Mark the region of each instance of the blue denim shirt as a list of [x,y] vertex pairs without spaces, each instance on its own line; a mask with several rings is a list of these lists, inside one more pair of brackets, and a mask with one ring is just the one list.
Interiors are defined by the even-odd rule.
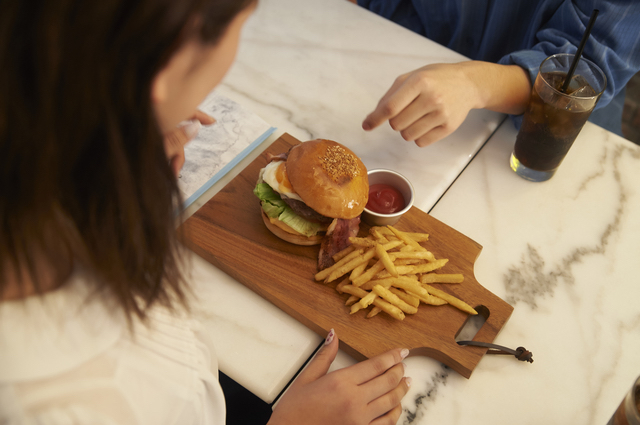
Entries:
[[[528,71],[531,81],[535,80],[540,63],[547,57],[556,53],[575,53],[580,42],[593,9],[599,9],[599,14],[583,53],[584,57],[596,63],[604,72],[607,78],[607,87],[595,109],[600,109],[610,104],[616,95],[624,95],[624,87],[631,77],[640,70],[640,0],[421,0],[358,0],[359,4],[376,13],[472,59],[505,64],[517,64]],[[622,115],[622,107],[619,97],[611,106],[620,109],[613,114]]]

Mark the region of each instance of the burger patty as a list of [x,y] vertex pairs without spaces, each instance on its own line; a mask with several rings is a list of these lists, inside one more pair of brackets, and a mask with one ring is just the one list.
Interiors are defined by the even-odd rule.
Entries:
[[286,197],[285,195],[281,194],[281,198],[290,206],[294,213],[303,218],[309,221],[318,223],[327,224],[331,223],[333,219],[320,214],[308,206],[302,201]]

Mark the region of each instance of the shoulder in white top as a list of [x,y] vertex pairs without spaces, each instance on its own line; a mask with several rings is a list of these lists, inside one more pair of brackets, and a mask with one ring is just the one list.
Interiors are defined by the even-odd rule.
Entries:
[[95,293],[91,284],[81,276],[76,275],[59,290],[22,300],[0,303],[0,424],[116,424],[120,425],[205,424],[223,425],[225,421],[225,402],[217,377],[217,362],[211,345],[197,322],[183,313],[171,313],[160,307],[150,310],[148,325],[134,320],[132,333],[119,308]]

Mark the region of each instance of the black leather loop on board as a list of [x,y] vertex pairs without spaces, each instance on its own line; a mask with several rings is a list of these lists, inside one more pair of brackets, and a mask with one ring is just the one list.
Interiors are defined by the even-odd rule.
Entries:
[[519,347],[515,350],[502,346],[494,344],[476,341],[458,341],[457,344],[465,346],[477,346],[486,348],[490,348],[489,349],[486,354],[514,355],[518,360],[533,363],[532,353],[523,347]]

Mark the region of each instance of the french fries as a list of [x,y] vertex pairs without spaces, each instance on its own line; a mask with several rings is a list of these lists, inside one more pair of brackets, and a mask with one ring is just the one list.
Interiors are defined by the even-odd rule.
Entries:
[[462,274],[446,274],[426,273],[421,276],[420,282],[424,284],[435,283],[462,283],[464,278]]
[[358,276],[353,280],[353,284],[358,287],[372,279],[375,275],[384,270],[384,265],[381,260],[372,266],[365,272]]
[[392,287],[388,290],[397,296],[397,297],[406,303],[413,306],[413,307],[417,308],[419,307],[420,299],[416,296],[398,289],[393,287]]
[[431,286],[431,284],[461,284],[465,277],[461,274],[452,274],[438,273],[448,262],[447,258],[439,259],[419,243],[428,240],[429,235],[422,233],[403,232],[391,226],[376,226],[371,228],[369,236],[362,238],[350,238],[351,246],[333,256],[336,263],[332,266],[315,274],[315,280],[326,283],[342,279],[336,286],[337,292],[350,295],[344,304],[350,308],[350,313],[355,314],[362,310],[367,310],[366,317],[371,318],[382,312],[398,320],[403,320],[407,315],[416,314],[421,304],[436,306],[448,304],[462,311],[474,315],[478,313],[470,305],[445,291]]
[[[320,280],[324,279],[326,283],[333,281],[351,271],[360,265],[369,261],[369,259],[373,258],[375,254],[375,248],[371,248],[363,254],[361,250],[354,251],[332,266],[316,274],[316,280]],[[363,255],[355,255],[352,259],[351,257],[353,254],[362,254]]]
[[413,314],[417,313],[417,307],[413,307],[402,300],[396,295],[389,290],[385,288],[380,285],[375,285],[371,293],[374,293],[381,298],[390,303],[401,309],[404,313],[409,314]]
[[474,315],[478,314],[476,310],[471,307],[463,301],[457,298],[452,296],[445,292],[425,284],[425,288],[433,295],[446,301],[450,304],[470,314]]
[[384,266],[384,267],[393,277],[398,277],[398,273],[395,266],[386,250],[385,250],[381,244],[376,244],[375,249],[376,256],[378,257]]
[[336,262],[340,261],[342,259],[349,254],[356,250],[356,246],[352,244],[343,250],[333,255],[332,259]]

